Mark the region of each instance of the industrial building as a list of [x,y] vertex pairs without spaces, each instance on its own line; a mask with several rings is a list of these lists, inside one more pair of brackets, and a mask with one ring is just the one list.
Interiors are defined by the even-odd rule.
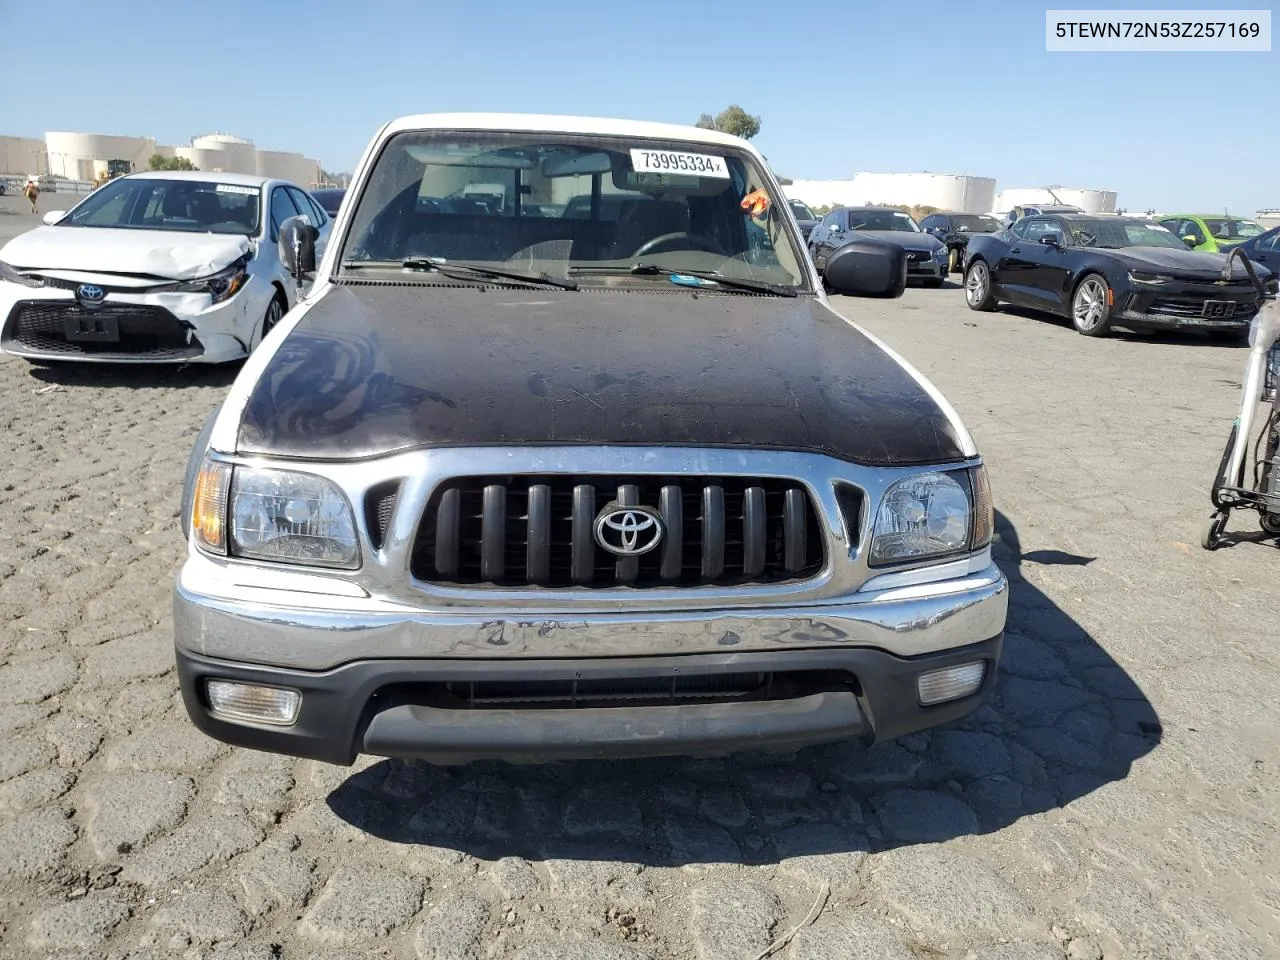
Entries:
[[184,158],[203,171],[253,174],[290,180],[306,188],[323,180],[320,163],[299,153],[259,150],[250,140],[219,133],[195,137],[185,146],[158,145],[154,138],[49,131],[43,141],[30,138],[0,137],[0,174],[46,174],[75,181],[91,181],[118,166],[128,165],[130,171],[146,170],[153,155]]
[[15,173],[44,175],[48,173],[48,162],[45,142],[38,139],[6,136],[0,136],[0,173]]

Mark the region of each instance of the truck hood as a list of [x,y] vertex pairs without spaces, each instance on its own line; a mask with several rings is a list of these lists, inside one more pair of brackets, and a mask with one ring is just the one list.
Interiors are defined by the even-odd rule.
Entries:
[[250,387],[238,432],[238,452],[308,459],[362,459],[417,447],[519,444],[614,444],[768,448],[810,451],[877,466],[935,463],[965,459],[953,422],[916,377],[850,323],[814,299],[667,291],[655,283],[655,290],[574,292],[394,285],[335,285],[303,314]]
[[210,275],[227,266],[250,250],[250,240],[247,236],[167,231],[59,226],[55,225],[36,228],[8,242],[0,251],[0,261],[28,270],[66,270],[102,274],[128,274],[182,280]]

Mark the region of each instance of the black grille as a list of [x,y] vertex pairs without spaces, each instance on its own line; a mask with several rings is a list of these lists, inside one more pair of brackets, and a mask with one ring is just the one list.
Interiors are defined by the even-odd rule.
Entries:
[[[194,336],[188,341],[189,328],[168,311],[155,305],[109,304],[93,310],[87,310],[74,301],[25,301],[15,305],[7,325],[6,344],[33,351],[74,356],[145,356],[157,359],[179,359],[200,356],[204,348]],[[96,340],[77,340],[68,338],[68,326],[82,321],[102,327],[108,325],[118,332],[118,337]]]
[[[824,540],[809,493],[794,481],[740,477],[548,476],[462,478],[447,482],[434,491],[421,520],[413,552],[412,571],[417,580],[445,584],[488,584],[500,586],[609,587],[707,586],[778,582],[813,577],[824,564]],[[609,504],[648,507],[660,516],[665,532],[657,547],[639,556],[620,557],[598,546],[593,530],[599,513]]]
[[384,704],[413,703],[448,709],[568,709],[659,706],[679,704],[749,701],[789,700],[824,692],[861,691],[857,678],[845,671],[811,670],[803,671],[720,673],[684,673],[662,675],[595,678],[562,678],[542,680],[458,681],[421,683],[383,689],[378,694]]
[[1256,312],[1256,304],[1248,302],[1235,302],[1232,306],[1230,301],[1212,301],[1208,307],[1204,298],[1166,298],[1155,298],[1148,308],[1147,313],[1178,317],[1216,319],[1246,318]]

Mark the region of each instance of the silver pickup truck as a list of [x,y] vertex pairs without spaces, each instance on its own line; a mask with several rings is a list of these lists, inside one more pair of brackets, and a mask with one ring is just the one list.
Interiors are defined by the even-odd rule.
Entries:
[[[306,292],[254,352],[192,449],[182,514],[190,550],[175,587],[176,658],[187,711],[200,730],[230,743],[348,765],[362,753],[452,763],[487,757],[530,760],[785,749],[846,738],[886,740],[970,713],[995,681],[1007,611],[1007,582],[992,560],[993,511],[988,476],[968,431],[936,389],[888,347],[831,309],[785,196],[761,155],[745,141],[717,132],[671,125],[560,117],[467,114],[405,117],[382,128],[360,162],[319,264],[312,226],[286,221],[279,254]],[[827,274],[841,290],[902,279],[901,249],[867,247]]]

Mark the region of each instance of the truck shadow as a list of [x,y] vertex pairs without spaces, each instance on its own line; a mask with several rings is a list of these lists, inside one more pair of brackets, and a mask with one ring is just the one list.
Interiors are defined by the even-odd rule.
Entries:
[[552,862],[557,870],[591,868],[608,874],[644,866],[681,866],[693,864],[768,864],[810,856],[806,870],[837,873],[867,852],[1000,830],[1026,816],[1061,806],[1127,775],[1134,761],[1154,749],[1162,739],[1159,718],[1137,684],[1071,616],[1021,576],[1022,562],[1078,565],[1091,560],[1054,551],[1024,557],[1009,518],[997,513],[995,555],[1011,582],[1011,605],[1000,680],[986,705],[960,723],[873,747],[852,743],[819,746],[784,755],[737,754],[728,758],[582,762],[532,767],[485,763],[453,768],[383,760],[351,776],[327,797],[330,810],[349,824],[391,842],[425,845],[492,860],[510,856]]

